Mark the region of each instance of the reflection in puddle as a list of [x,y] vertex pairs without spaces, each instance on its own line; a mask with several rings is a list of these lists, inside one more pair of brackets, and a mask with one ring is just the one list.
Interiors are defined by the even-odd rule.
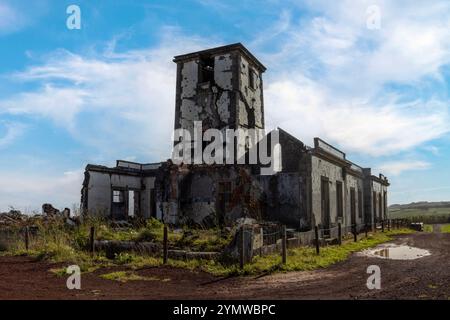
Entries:
[[362,251],[360,254],[367,256],[383,258],[397,260],[409,260],[421,258],[430,255],[430,253],[428,250],[412,247],[406,245],[386,244],[378,246],[374,249],[366,250]]

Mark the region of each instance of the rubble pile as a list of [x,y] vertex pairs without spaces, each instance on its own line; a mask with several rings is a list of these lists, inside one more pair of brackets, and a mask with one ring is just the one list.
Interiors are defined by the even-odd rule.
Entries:
[[48,222],[54,221],[62,219],[67,225],[73,226],[79,223],[79,219],[76,217],[70,217],[70,209],[66,208],[62,211],[56,209],[50,204],[47,203],[42,206],[42,214],[29,215],[23,214],[18,210],[13,209],[8,212],[0,213],[0,228],[5,227],[21,227],[29,225],[34,225],[37,221]]
[[5,226],[9,227],[10,226],[19,226],[24,225],[26,224],[29,217],[29,216],[22,214],[20,211],[16,210],[11,210],[8,212],[0,213],[0,227]]

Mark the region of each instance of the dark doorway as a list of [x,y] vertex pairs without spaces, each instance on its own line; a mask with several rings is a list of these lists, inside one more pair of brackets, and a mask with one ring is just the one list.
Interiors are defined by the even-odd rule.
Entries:
[[379,213],[380,221],[383,220],[383,212],[382,207],[383,209],[382,202],[382,196],[380,192],[378,199],[379,206],[378,204],[379,209]]
[[[321,212],[322,224],[322,228],[327,229],[331,228],[330,227],[330,207],[329,186],[329,179],[325,177],[321,177]],[[324,230],[324,234],[329,234],[329,230]]]
[[111,213],[112,219],[117,220],[122,220],[126,219],[126,207],[125,194],[125,190],[113,189],[112,192],[112,196]]
[[372,195],[373,209],[373,214],[375,222],[378,222],[377,209],[377,193],[374,191]]
[[361,220],[363,217],[363,198],[362,191],[360,190],[358,190],[358,216]]
[[154,188],[150,190],[150,216],[154,218],[158,217],[157,216],[156,209],[156,195],[155,188]]
[[342,218],[343,216],[343,189],[342,182],[338,181],[337,180],[336,184],[337,210],[337,214],[338,218]]
[[350,188],[350,200],[351,218],[351,223],[352,225],[356,224],[356,203],[355,188]]
[[218,195],[217,220],[219,226],[223,226],[224,222],[225,215],[229,206],[229,202],[231,197],[231,192],[232,186],[230,181],[221,181],[223,182],[219,182],[218,191]]

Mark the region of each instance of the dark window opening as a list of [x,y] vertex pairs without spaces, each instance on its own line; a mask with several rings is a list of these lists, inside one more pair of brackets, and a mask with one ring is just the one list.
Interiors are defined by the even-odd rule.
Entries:
[[362,218],[363,212],[363,202],[362,191],[360,190],[358,190],[358,214],[359,218]]
[[356,224],[356,205],[355,192],[355,188],[350,188],[350,205],[351,219],[351,223],[352,225]]
[[251,89],[255,89],[255,73],[253,69],[249,68],[249,86]]
[[344,217],[343,216],[343,193],[342,182],[338,181],[336,183],[336,188],[337,206],[337,216],[340,218]]
[[199,82],[201,83],[208,82],[212,82],[214,79],[214,57],[201,57],[199,61]]
[[218,222],[221,226],[224,222],[224,218],[226,213],[229,208],[229,204],[231,197],[232,186],[231,181],[223,181],[218,183],[218,189]]
[[377,208],[377,193],[374,191],[372,194],[372,201],[373,211],[373,215],[376,223],[377,221],[378,223]]
[[330,202],[329,183],[329,179],[326,177],[321,176],[321,216],[322,220],[321,223],[321,227],[328,230],[324,230],[324,235],[329,235],[330,221]]
[[383,220],[383,212],[382,199],[382,195],[380,192],[378,195],[378,205],[379,215],[380,221]]

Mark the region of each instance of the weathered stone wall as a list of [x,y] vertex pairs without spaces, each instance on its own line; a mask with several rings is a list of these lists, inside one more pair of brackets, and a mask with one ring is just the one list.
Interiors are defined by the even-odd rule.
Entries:
[[234,127],[236,122],[235,118],[237,89],[234,84],[237,78],[237,57],[236,53],[229,53],[211,57],[214,59],[214,76],[210,81],[206,82],[199,78],[201,61],[197,60],[186,61],[178,64],[177,91],[176,105],[175,128],[182,128],[187,129],[193,132],[194,121],[202,121],[204,129],[215,128]]
[[[172,165],[171,169],[165,170],[166,174],[159,176],[156,184],[158,191],[158,206],[161,217],[167,222],[175,224],[195,224],[205,226],[210,226],[223,223],[230,226],[237,218],[244,217],[260,218],[261,212],[260,202],[262,190],[252,174],[249,167],[229,165],[202,165],[180,166]],[[219,191],[221,182],[230,186],[228,192]]]
[[[239,126],[264,129],[263,101],[262,75],[254,65],[253,65],[244,57],[240,55],[239,58],[240,62],[239,67],[239,89],[238,122]],[[254,88],[250,87],[250,73],[253,72]]]
[[321,224],[322,222],[321,210],[322,206],[321,201],[321,177],[323,176],[329,179],[330,219],[331,226],[335,226],[338,222],[337,211],[336,182],[339,181],[344,185],[344,181],[342,173],[342,167],[332,163],[313,155],[311,158],[311,187],[312,191],[311,195],[312,199],[312,211],[313,219],[315,224]]
[[263,202],[265,203],[265,219],[278,222],[292,228],[301,229],[305,229],[309,228],[310,224],[306,210],[306,204],[302,195],[305,193],[305,184],[300,173],[276,173],[278,174],[267,176],[259,176],[258,180],[264,192]]
[[[363,191],[364,193],[363,178],[358,177],[347,173],[345,183],[346,188],[344,198],[345,199],[344,206],[344,218],[343,225],[347,226],[351,225],[351,195],[350,197],[351,188],[355,188],[355,210],[356,224],[359,225],[364,223],[364,200]],[[361,218],[359,215],[359,202],[362,202],[362,208],[363,208]],[[360,200],[358,191],[362,192],[361,193],[362,197]]]
[[147,218],[151,216],[150,211],[150,191],[154,186],[154,177],[141,178],[141,176],[88,170],[83,189],[84,195],[85,207],[86,213],[98,216],[109,217],[111,213],[112,197],[112,190],[115,188],[121,188],[127,190],[136,190],[140,191],[140,209],[142,216]]

